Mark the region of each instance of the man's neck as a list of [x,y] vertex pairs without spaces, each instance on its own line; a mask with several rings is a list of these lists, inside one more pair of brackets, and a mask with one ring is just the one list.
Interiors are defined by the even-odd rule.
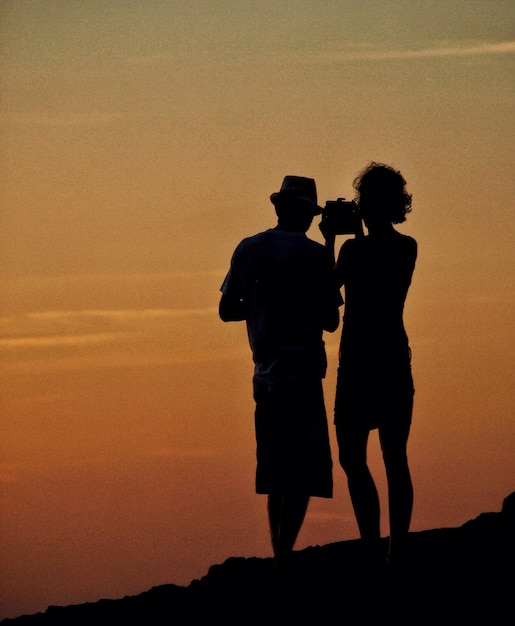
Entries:
[[307,233],[305,229],[294,225],[288,224],[279,224],[273,229],[283,232],[298,233],[303,234]]

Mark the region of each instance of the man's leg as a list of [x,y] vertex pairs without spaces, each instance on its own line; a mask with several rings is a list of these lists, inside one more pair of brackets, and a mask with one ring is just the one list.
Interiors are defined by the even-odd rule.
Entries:
[[275,494],[270,494],[268,498],[268,512],[272,545],[276,561],[280,567],[289,559],[303,523],[308,506],[310,497],[293,495],[283,496]]
[[277,557],[278,551],[280,529],[281,513],[283,496],[275,494],[270,494],[268,497],[268,514],[271,538],[271,540],[274,556]]
[[309,496],[294,496],[292,495],[283,497],[278,545],[278,554],[287,558],[291,553],[303,523],[309,502]]

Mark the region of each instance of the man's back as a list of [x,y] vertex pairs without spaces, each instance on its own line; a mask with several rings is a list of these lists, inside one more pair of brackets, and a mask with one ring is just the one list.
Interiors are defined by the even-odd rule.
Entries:
[[235,250],[231,270],[224,283],[223,292],[231,293],[245,302],[245,316],[257,375],[261,378],[279,378],[313,375],[320,377],[325,376],[326,360],[323,340],[324,314],[328,307],[334,308],[336,295],[329,260],[324,246],[310,239],[303,233],[270,229],[243,240]]

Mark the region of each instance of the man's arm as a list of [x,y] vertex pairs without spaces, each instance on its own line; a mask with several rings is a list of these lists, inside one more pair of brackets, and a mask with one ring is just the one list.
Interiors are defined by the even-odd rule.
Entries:
[[325,244],[332,267],[334,267],[336,261],[335,250],[335,241],[336,237],[335,233],[324,224],[324,222],[320,223],[319,228],[323,236],[324,236]]
[[336,279],[336,271],[328,263],[324,278],[320,281],[324,286],[323,291],[325,295],[323,299],[322,324],[325,331],[333,333],[338,328],[340,321],[340,308],[343,304],[343,299],[338,285]]
[[236,321],[246,320],[244,303],[242,299],[238,298],[232,298],[223,293],[222,294],[219,304],[219,316],[223,322]]

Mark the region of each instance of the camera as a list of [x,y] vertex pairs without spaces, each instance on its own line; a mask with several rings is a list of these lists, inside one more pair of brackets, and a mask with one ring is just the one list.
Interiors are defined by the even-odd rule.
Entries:
[[346,201],[345,198],[339,198],[336,200],[327,201],[322,212],[322,224],[324,228],[336,235],[347,234],[359,235],[363,233],[362,221],[355,201]]

